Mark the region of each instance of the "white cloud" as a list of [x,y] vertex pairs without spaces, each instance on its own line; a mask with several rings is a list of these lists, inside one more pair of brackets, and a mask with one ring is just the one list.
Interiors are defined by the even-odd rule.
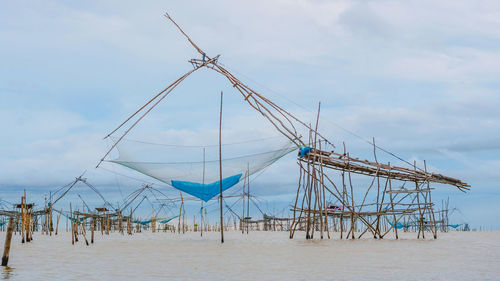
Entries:
[[[401,154],[406,159],[428,159],[435,169],[472,179],[496,177],[500,118],[497,110],[500,105],[498,76],[500,72],[500,6],[496,1],[405,1],[219,1],[206,2],[190,1],[151,2],[139,5],[135,2],[120,1],[100,3],[37,2],[28,4],[10,3],[0,12],[3,23],[0,34],[5,41],[0,48],[5,55],[0,70],[2,137],[0,144],[0,176],[2,184],[41,184],[64,183],[87,168],[95,165],[106,145],[100,139],[156,91],[190,67],[185,60],[197,55],[175,28],[161,15],[167,10],[197,43],[211,55],[222,53],[221,61],[278,90],[282,96],[263,91],[307,122],[313,122],[318,100],[323,100],[321,129],[338,144],[345,139],[352,153],[370,157],[370,147],[325,120],[330,120],[369,139],[374,135],[380,145]],[[201,76],[187,81],[137,128],[136,134],[153,138],[198,141],[204,136],[216,137],[218,92],[222,89],[230,95],[230,85],[211,76]],[[254,116],[247,118],[244,105],[228,100],[227,114],[233,117],[225,123],[227,140],[272,134],[272,127]],[[296,174],[295,161],[289,160],[271,172],[267,179],[287,179]],[[466,166],[467,161],[485,171],[478,173]],[[312,109],[309,113],[294,102]],[[104,176],[98,181],[110,183]],[[236,73],[243,81],[250,79]]]

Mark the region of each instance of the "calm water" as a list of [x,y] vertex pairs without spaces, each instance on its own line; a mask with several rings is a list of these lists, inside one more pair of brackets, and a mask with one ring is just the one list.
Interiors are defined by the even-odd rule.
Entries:
[[[12,280],[155,280],[159,279],[182,280],[389,280],[500,280],[500,232],[452,232],[440,235],[439,239],[416,240],[414,233],[404,239],[396,240],[392,238],[381,240],[366,239],[358,240],[323,240],[305,241],[303,233],[299,233],[294,240],[289,240],[286,232],[255,232],[245,236],[238,232],[226,232],[226,243],[220,245],[218,233],[205,233],[202,239],[197,232],[183,235],[162,233],[137,233],[131,237],[114,234],[107,236],[96,235],[96,243],[88,248],[82,240],[72,247],[69,233],[50,237],[35,232],[33,243],[21,244],[19,235],[13,238],[9,268],[2,268],[2,278]],[[0,232],[2,245],[6,233]]]

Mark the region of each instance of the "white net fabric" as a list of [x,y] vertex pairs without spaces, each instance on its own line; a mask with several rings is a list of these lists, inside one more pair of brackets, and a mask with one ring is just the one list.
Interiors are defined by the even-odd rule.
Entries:
[[[108,161],[122,165],[166,183],[172,186],[172,181],[182,181],[203,184],[210,184],[219,180],[219,145],[199,146],[164,145],[124,139],[116,146],[120,157]],[[262,170],[272,164],[285,155],[298,148],[290,142],[284,142],[283,139],[270,138],[256,141],[222,145],[222,170],[223,178],[240,175],[242,180],[247,174],[251,175]]]

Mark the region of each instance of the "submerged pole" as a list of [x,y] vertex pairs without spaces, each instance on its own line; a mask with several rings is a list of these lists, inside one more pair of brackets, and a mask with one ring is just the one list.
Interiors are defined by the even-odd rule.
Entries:
[[12,237],[12,233],[14,228],[14,221],[13,217],[10,217],[7,231],[6,236],[4,247],[4,252],[2,258],[2,266],[7,266],[8,264],[10,249]]
[[[201,217],[200,224],[200,235],[202,238],[203,234],[203,200],[201,200],[200,219]],[[206,154],[205,156],[206,152],[205,146],[203,149],[203,176],[202,183],[205,184],[205,164],[206,158],[205,160]]]
[[219,129],[219,167],[220,181],[219,179],[220,185],[220,215],[221,235],[221,243],[224,243],[223,226],[223,201],[222,203],[223,197],[223,188],[222,181],[223,177],[222,172],[222,157],[221,140],[222,120],[222,115],[223,97],[223,93],[221,90],[220,116]]
[[25,205],[24,207],[25,198],[23,195],[21,198],[21,206],[20,204],[21,210],[21,231],[22,243],[25,243],[25,238],[24,233],[25,235]]
[[248,167],[247,178],[247,220],[245,220],[246,228],[246,232],[248,235],[249,231],[249,221],[248,221],[250,217],[249,208],[250,204],[250,184],[249,173],[249,169]]

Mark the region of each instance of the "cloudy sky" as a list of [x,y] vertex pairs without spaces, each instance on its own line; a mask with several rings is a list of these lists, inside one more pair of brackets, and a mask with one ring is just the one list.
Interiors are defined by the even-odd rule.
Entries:
[[[113,197],[126,190],[116,189],[116,175],[93,169],[110,143],[101,139],[144,102],[191,68],[187,60],[200,57],[163,15],[167,11],[210,56],[221,54],[220,61],[242,80],[308,122],[313,122],[318,102],[323,103],[320,130],[338,146],[344,141],[352,156],[369,157],[370,147],[363,141],[375,137],[379,145],[410,161],[426,161],[434,171],[462,179],[472,185],[472,191],[464,195],[450,187],[438,187],[436,201],[450,196],[451,204],[464,214],[455,220],[479,226],[500,228],[500,222],[491,212],[499,212],[500,146],[500,4],[495,1],[258,1],[151,1],[139,4],[134,1],[3,1],[0,5],[0,115],[2,134],[0,141],[0,184],[3,190],[1,198],[14,198],[22,188],[42,193],[68,182],[86,170],[91,181]],[[255,121],[253,114],[224,80],[207,70],[195,74],[146,119],[135,134],[135,138],[167,139],[186,144],[212,134],[217,130],[218,94],[222,89],[227,97],[225,135],[251,138],[269,131],[267,123]],[[255,190],[271,208],[283,209],[293,196],[297,171],[292,155],[284,159],[255,180]],[[139,184],[120,176],[120,185],[130,189]],[[394,162],[388,155],[384,160]]]

